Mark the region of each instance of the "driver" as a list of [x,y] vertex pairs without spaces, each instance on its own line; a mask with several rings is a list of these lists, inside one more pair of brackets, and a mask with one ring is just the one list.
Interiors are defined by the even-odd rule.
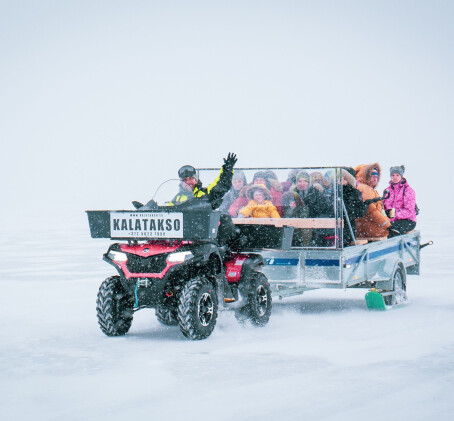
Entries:
[[202,187],[202,183],[199,179],[196,169],[192,166],[188,165],[182,166],[177,173],[181,182],[180,190],[176,196],[167,204],[171,205],[177,205],[194,198],[203,198],[208,200],[212,206],[213,209],[217,209],[222,203],[222,200],[224,196],[230,189],[232,185],[233,169],[237,159],[235,154],[229,153],[222,166],[220,172],[214,181],[206,188]]
[[[181,181],[179,185],[179,191],[170,202],[166,203],[169,206],[179,205],[183,203],[193,199],[194,197],[191,184],[193,184],[193,180],[197,183],[197,177],[196,170],[192,167],[191,167],[194,171],[195,175],[193,176],[186,177],[187,182],[180,178]],[[184,168],[190,166],[185,166]]]
[[[235,153],[229,153],[222,166],[220,172],[214,181],[206,188],[202,187],[202,183],[198,177],[196,169],[188,164],[179,169],[178,174],[181,181],[180,191],[168,205],[178,205],[190,200],[197,199],[208,200],[214,210],[221,206],[224,195],[229,191],[232,186],[233,169],[237,159]],[[239,231],[232,222],[230,215],[226,214],[221,214],[217,237],[218,245],[229,247],[226,251],[230,249],[234,243],[240,240]],[[235,301],[230,287],[224,278],[224,301],[227,303]],[[192,189],[192,195],[189,193]]]
[[[229,153],[222,166],[220,172],[213,182],[206,188],[202,187],[202,183],[198,177],[197,171],[193,166],[185,165],[179,169],[178,174],[181,181],[180,190],[176,196],[167,204],[170,206],[179,205],[190,200],[197,199],[208,200],[214,210],[221,206],[224,196],[230,189],[232,185],[233,169],[237,159],[236,154]],[[226,245],[230,247],[239,240],[239,231],[232,222],[230,215],[226,214],[220,214],[220,225],[218,231],[217,239],[220,246]]]

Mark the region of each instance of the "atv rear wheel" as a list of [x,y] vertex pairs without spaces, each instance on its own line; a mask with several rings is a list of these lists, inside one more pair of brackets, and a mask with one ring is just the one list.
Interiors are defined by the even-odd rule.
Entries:
[[272,307],[271,288],[265,275],[261,273],[254,273],[251,277],[247,302],[245,306],[235,312],[235,316],[239,322],[243,322],[249,319],[254,326],[264,326],[268,323]]
[[96,309],[97,313],[98,322],[102,332],[108,336],[118,336],[125,335],[129,330],[131,326],[133,317],[133,310],[134,304],[133,297],[126,292],[121,284],[119,276],[113,276],[106,279],[101,285],[98,292]]
[[178,325],[178,318],[177,314],[178,310],[175,308],[169,307],[159,304],[156,308],[155,313],[157,318],[159,322],[163,324],[163,325],[172,326]]
[[178,320],[181,332],[190,339],[197,340],[207,338],[212,332],[215,326],[218,312],[218,298],[214,287],[205,277],[195,277],[187,282],[183,288],[179,299],[178,310]]

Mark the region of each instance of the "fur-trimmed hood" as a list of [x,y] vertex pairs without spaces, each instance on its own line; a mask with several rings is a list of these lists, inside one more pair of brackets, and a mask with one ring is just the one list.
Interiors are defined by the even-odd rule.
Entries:
[[250,200],[254,200],[253,196],[255,191],[259,190],[263,193],[265,201],[266,200],[271,201],[271,195],[269,191],[264,185],[260,184],[256,184],[249,186],[246,191],[246,197],[250,199]]
[[379,174],[379,180],[381,177],[381,168],[379,164],[380,163],[371,163],[373,164],[365,165],[359,165],[354,168],[356,172],[356,178],[359,182],[367,185],[370,186],[370,181],[371,173],[375,168]]
[[[313,183],[315,184],[309,184],[309,185],[305,191],[308,194],[313,192],[314,190],[315,189],[319,191],[320,192],[324,192],[324,188],[321,184],[317,183]],[[288,190],[296,194],[300,194],[300,190],[299,190],[297,185],[294,185]]]
[[245,173],[241,170],[234,170],[233,176],[232,177],[232,181],[238,179],[242,179],[245,186],[246,184],[247,186],[247,181]]
[[331,185],[330,181],[320,172],[313,172],[310,174],[311,184],[313,185],[318,184],[325,188],[329,188]]

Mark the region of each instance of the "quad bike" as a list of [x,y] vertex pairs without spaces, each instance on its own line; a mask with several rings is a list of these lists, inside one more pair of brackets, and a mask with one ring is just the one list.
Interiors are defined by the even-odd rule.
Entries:
[[235,252],[228,244],[219,244],[217,236],[220,214],[212,209],[210,204],[201,200],[192,200],[181,206],[141,206],[137,201],[134,205],[140,209],[133,211],[87,211],[92,238],[128,239],[126,242],[112,244],[102,258],[117,270],[118,275],[108,277],[100,286],[97,299],[97,317],[102,332],[109,336],[125,335],[131,327],[134,313],[142,308],[155,308],[157,318],[163,325],[178,325],[184,336],[194,340],[207,338],[215,327],[219,309],[233,309],[239,322],[248,321],[257,326],[266,325],[270,316],[272,303],[270,286],[266,277],[261,271],[264,261],[259,254]]

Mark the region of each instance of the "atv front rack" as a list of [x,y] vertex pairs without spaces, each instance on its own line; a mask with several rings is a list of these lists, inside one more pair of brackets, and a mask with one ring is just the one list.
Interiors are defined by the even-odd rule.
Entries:
[[129,239],[141,240],[160,239],[209,240],[216,239],[220,216],[219,212],[208,209],[189,210],[170,207],[159,207],[152,210],[87,210],[87,214],[92,238],[109,238],[114,240]]

